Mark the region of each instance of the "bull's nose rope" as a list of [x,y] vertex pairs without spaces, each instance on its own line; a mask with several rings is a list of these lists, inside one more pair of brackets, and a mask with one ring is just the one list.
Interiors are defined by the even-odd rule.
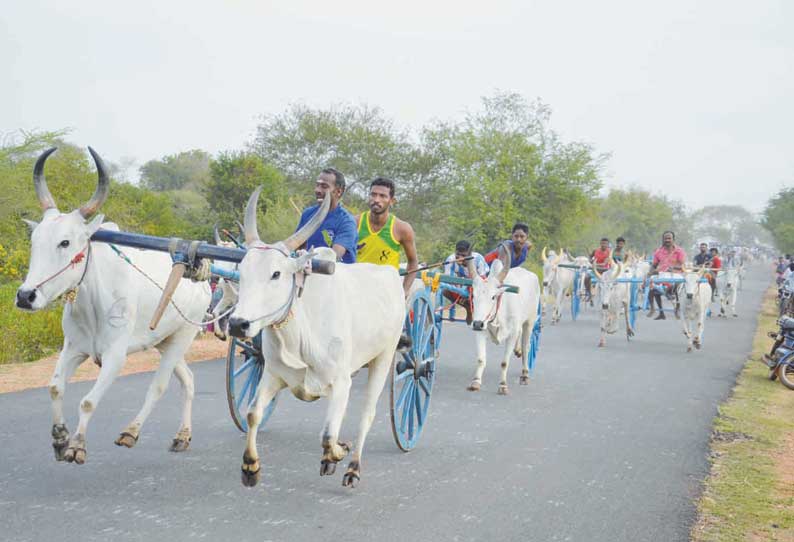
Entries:
[[34,290],[38,290],[43,285],[59,276],[70,268],[74,268],[74,266],[85,258],[86,261],[82,275],[76,285],[68,289],[59,297],[64,296],[68,302],[73,302],[76,298],[79,287],[83,281],[87,272],[91,250],[91,246],[90,241],[88,241],[85,248],[79,252],[70,260],[68,264],[52,275],[43,280],[34,286]]

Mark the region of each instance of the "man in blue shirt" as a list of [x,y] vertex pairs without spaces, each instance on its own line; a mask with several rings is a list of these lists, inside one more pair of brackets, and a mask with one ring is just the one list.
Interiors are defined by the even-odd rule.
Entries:
[[351,213],[344,208],[340,201],[345,190],[345,179],[342,173],[333,168],[327,168],[322,170],[315,184],[314,192],[318,203],[303,210],[296,232],[314,215],[327,192],[331,194],[331,203],[329,211],[321,226],[307,241],[305,248],[331,247],[337,255],[337,260],[346,263],[356,263],[357,223]]
[[[511,249],[511,268],[520,267],[527,259],[528,250],[532,247],[532,243],[528,239],[528,225],[521,223],[517,223],[513,226],[511,239],[504,242]],[[498,258],[498,248],[485,255],[485,260],[489,265]]]

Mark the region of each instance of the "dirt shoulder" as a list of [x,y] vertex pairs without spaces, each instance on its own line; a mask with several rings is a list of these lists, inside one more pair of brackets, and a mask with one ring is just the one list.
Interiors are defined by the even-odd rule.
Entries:
[[[0,393],[5,393],[47,386],[52,375],[58,355],[55,354],[42,360],[26,363],[19,363],[0,365]],[[204,361],[225,357],[228,347],[228,342],[222,342],[209,333],[196,339],[187,354],[185,359],[190,363]],[[122,370],[122,375],[153,371],[157,368],[160,355],[154,348],[129,356]],[[87,360],[77,370],[70,382],[93,380],[98,376],[99,368],[91,361]]]
[[763,353],[769,350],[772,341],[765,334],[776,329],[775,288],[770,288],[765,295],[753,345],[753,351],[738,379],[730,398],[720,406],[718,415],[715,420],[711,443],[711,471],[704,483],[704,491],[698,503],[698,519],[691,532],[691,539],[697,542],[710,541],[794,541],[794,415],[794,392],[768,379],[767,367],[758,361]]

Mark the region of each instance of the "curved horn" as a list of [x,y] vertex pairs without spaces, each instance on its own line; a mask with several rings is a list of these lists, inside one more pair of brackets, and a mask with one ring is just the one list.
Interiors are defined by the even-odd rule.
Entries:
[[79,212],[86,220],[95,214],[108,197],[109,189],[109,177],[106,168],[102,159],[94,149],[89,146],[88,148],[97,168],[98,177],[98,181],[96,189],[92,197],[87,203],[80,207]]
[[257,205],[259,195],[263,187],[260,184],[254,191],[249,198],[246,208],[244,218],[244,225],[243,229],[244,233],[245,244],[248,245],[260,240],[257,225]]
[[52,147],[41,154],[35,163],[33,177],[35,191],[43,211],[56,208],[56,203],[48,188],[43,171],[45,162],[50,155],[57,150],[57,147]]
[[592,265],[591,269],[599,281],[602,280],[602,276],[599,272],[596,265]]
[[507,275],[510,270],[512,262],[512,256],[510,253],[511,251],[507,248],[505,243],[501,243],[499,246],[499,259],[502,260],[503,268],[498,275],[498,279],[500,283],[504,281]]
[[547,263],[548,261],[547,252],[547,248],[545,245],[542,250],[541,256],[543,263]]
[[474,258],[470,258],[472,259],[467,260],[466,265],[467,271],[469,275],[469,278],[474,279],[478,274],[474,260]]
[[331,200],[330,190],[326,194],[322,203],[309,221],[298,231],[293,234],[282,243],[290,250],[296,250],[305,243],[312,234],[319,228],[326,217],[330,208]]
[[219,232],[218,225],[217,221],[213,227],[214,241],[216,245],[220,245],[221,243],[221,238]]

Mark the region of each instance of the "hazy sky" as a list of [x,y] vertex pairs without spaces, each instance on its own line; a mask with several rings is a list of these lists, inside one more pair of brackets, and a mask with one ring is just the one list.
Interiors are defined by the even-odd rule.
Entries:
[[0,130],[73,128],[70,141],[93,146],[112,162],[130,156],[139,163],[193,147],[215,152],[241,147],[252,136],[259,114],[279,112],[296,100],[318,107],[344,102],[376,104],[403,126],[418,127],[433,119],[452,119],[479,105],[479,97],[500,90],[519,92],[531,100],[538,97],[553,108],[552,127],[566,139],[585,140],[612,154],[607,173],[608,186],[638,184],[699,206],[710,203],[738,203],[759,211],[772,193],[794,181],[794,2],[786,1],[528,1],[402,0],[398,2],[218,1],[22,1],[5,2],[0,15]]

